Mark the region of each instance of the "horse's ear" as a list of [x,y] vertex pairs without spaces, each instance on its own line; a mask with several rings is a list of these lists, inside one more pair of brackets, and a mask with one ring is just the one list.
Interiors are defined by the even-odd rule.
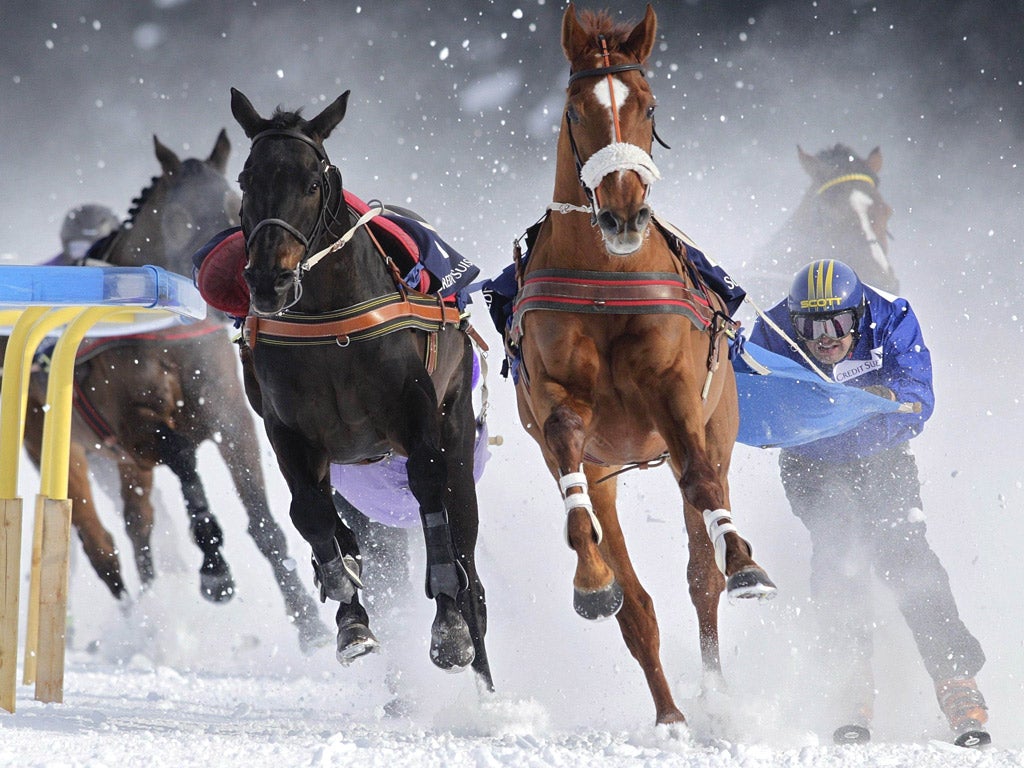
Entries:
[[315,117],[308,121],[305,132],[312,137],[318,138],[321,142],[327,138],[344,117],[347,109],[347,101],[351,91],[346,91]]
[[166,175],[172,175],[180,169],[181,162],[177,154],[161,143],[156,135],[153,136],[156,156],[163,170]]
[[588,44],[589,36],[578,20],[575,9],[574,4],[570,3],[564,12],[562,26],[562,46],[566,57],[572,63],[578,54]]
[[226,171],[228,157],[230,153],[231,146],[225,129],[222,128],[218,136],[213,149],[207,160],[208,164],[222,174]]
[[880,147],[876,147],[871,152],[866,160],[866,163],[873,173],[878,174],[882,167],[882,155],[880,151]]
[[657,20],[653,7],[648,3],[644,19],[633,30],[624,44],[624,51],[633,53],[638,61],[642,63],[646,61],[652,52],[656,40]]
[[798,144],[797,147],[799,160],[806,173],[814,179],[818,178],[817,177],[818,162],[815,156],[805,152]]
[[248,138],[252,139],[261,132],[264,120],[257,112],[248,98],[240,91],[233,87],[230,89],[231,95],[231,108],[232,114],[243,130]]

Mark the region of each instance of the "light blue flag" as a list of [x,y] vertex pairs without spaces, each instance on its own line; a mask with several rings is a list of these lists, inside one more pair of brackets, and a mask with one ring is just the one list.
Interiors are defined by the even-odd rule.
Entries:
[[792,447],[848,431],[876,414],[894,412],[901,409],[901,405],[854,387],[826,381],[803,365],[746,341],[744,351],[757,362],[769,370],[769,374],[758,373],[739,355],[734,361],[739,398],[740,424],[738,442],[757,447]]

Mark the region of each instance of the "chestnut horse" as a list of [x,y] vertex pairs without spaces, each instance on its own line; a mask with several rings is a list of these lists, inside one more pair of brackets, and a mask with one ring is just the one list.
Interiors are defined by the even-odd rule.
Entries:
[[861,280],[885,292],[899,294],[899,283],[889,256],[889,234],[887,228],[892,209],[878,191],[882,154],[877,146],[863,159],[846,145],[837,144],[812,155],[797,147],[799,162],[811,181],[797,209],[768,243],[754,270],[763,274],[764,301],[772,303],[788,293],[793,275],[803,265],[818,259],[839,259],[853,267]]
[[[223,319],[210,317],[204,322],[84,342],[74,380],[75,397],[68,493],[73,502],[72,520],[90,563],[115,598],[130,604],[115,542],[99,518],[90,483],[89,459],[117,464],[125,524],[143,590],[156,576],[150,543],[155,513],[150,499],[156,465],[168,466],[180,481],[192,538],[203,556],[199,569],[200,594],[212,602],[227,602],[235,594],[235,582],[223,552],[225,537],[205,492],[195,453],[203,441],[214,440],[248,516],[248,533],[271,566],[289,618],[296,624],[302,649],[310,652],[331,638],[319,616],[317,605],[301,582],[289,556],[284,533],[269,511],[260,460],[260,448],[251,414],[246,409],[232,345]],[[96,244],[97,257],[116,266],[156,265],[180,274],[191,275],[191,254],[213,234],[236,223],[239,198],[223,176],[231,144],[222,130],[208,159],[181,159],[154,137],[155,153],[163,172],[136,199],[129,218],[106,244]],[[26,420],[25,447],[38,467],[41,446],[46,385],[45,371],[33,375]]]
[[[737,392],[722,330],[729,322],[720,299],[694,283],[690,266],[671,249],[661,228],[653,226],[647,191],[659,174],[651,157],[655,102],[643,68],[655,42],[656,16],[650,5],[642,22],[634,27],[615,25],[606,13],[577,15],[571,3],[563,17],[562,46],[572,68],[558,144],[554,201],[529,253],[516,302],[512,336],[519,326],[522,361],[516,389],[522,424],[537,442],[565,500],[567,542],[577,555],[573,607],[586,619],[616,616],[626,645],[645,672],[659,723],[685,722],[671,695],[660,659],[659,629],[651,598],[640,583],[629,558],[617,514],[615,473],[624,467],[652,464],[667,457],[681,490],[689,549],[688,582],[698,621],[703,666],[707,673],[720,674],[717,608],[724,587],[733,598],[772,597],[776,587],[754,560],[731,520],[727,475],[738,426]],[[664,308],[668,303],[682,309],[680,315]]]
[[277,111],[269,118],[261,117],[245,95],[232,88],[231,110],[253,144],[239,180],[242,191],[241,223],[248,260],[243,273],[252,300],[242,346],[245,385],[251,406],[260,416],[291,494],[290,517],[310,547],[321,597],[338,601],[336,657],[343,665],[380,647],[359,597],[362,566],[356,534],[339,520],[332,497],[330,465],[366,463],[394,453],[406,456],[409,489],[417,500],[426,547],[426,593],[437,605],[431,632],[430,660],[444,670],[472,666],[487,689],[493,686],[484,644],[487,611],[474,555],[479,525],[473,469],[476,422],[472,402],[473,356],[468,326],[455,305],[405,287],[394,264],[364,224],[370,219],[346,205],[340,170],[329,161],[323,143],[346,114],[348,91],[308,121],[296,112]]

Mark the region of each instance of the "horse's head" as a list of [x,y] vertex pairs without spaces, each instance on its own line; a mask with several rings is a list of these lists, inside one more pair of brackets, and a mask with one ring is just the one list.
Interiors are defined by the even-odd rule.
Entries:
[[[650,155],[653,140],[655,100],[645,78],[644,65],[655,43],[656,15],[649,4],[642,22],[633,27],[616,25],[606,13],[577,15],[571,3],[563,16],[562,47],[571,66],[560,148],[563,153],[570,152],[608,252],[613,255],[624,256],[634,253],[642,246],[652,212],[646,200],[649,187],[660,175]],[[570,193],[556,188],[556,196]]]
[[154,136],[155,154],[163,172],[135,200],[128,219],[111,245],[107,258],[114,264],[153,264],[187,276],[192,270],[191,255],[217,232],[238,224],[239,196],[231,187],[224,174],[231,146],[225,131],[221,130],[207,159],[188,158],[183,160]]
[[327,236],[337,236],[331,226],[347,224],[347,211],[342,203],[341,173],[331,164],[323,147],[323,142],[344,117],[349,94],[348,90],[315,117],[307,121],[297,112],[276,111],[271,118],[262,118],[244,94],[232,87],[231,109],[234,116],[253,143],[239,180],[242,191],[241,224],[245,235],[248,261],[243,274],[251,292],[253,311],[259,314],[275,314],[294,304],[299,298],[302,266],[314,248]]
[[812,180],[804,202],[815,211],[814,226],[818,228],[820,239],[836,252],[823,256],[842,259],[855,268],[863,280],[886,290],[895,290],[896,281],[888,256],[889,245],[888,224],[892,210],[878,191],[879,174],[882,164],[882,154],[876,146],[865,160],[855,154],[848,146],[838,144],[813,156],[797,146],[800,163]]

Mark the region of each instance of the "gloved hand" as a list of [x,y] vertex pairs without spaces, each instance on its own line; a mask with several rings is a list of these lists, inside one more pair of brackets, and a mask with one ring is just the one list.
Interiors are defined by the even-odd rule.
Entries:
[[864,391],[891,401],[896,401],[896,394],[890,389],[882,385],[870,385],[863,388]]

